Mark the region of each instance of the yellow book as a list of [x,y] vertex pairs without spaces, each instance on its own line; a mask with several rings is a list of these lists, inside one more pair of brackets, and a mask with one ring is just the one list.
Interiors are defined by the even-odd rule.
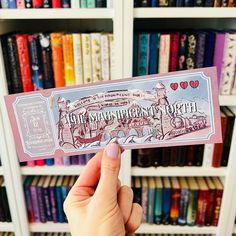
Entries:
[[70,86],[75,85],[75,81],[74,64],[73,47],[73,41],[72,34],[66,34],[62,36],[63,53],[64,63],[65,81],[66,86]]
[[110,60],[110,78],[111,80],[115,79],[115,60],[114,45],[114,39],[113,34],[108,34],[109,44],[109,50],[110,54],[109,52],[110,56],[109,54]]

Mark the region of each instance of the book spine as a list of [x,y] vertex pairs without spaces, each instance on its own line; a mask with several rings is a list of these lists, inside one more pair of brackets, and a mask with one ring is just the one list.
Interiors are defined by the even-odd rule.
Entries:
[[155,150],[154,156],[153,154],[151,157],[151,166],[156,167],[161,166],[162,162],[162,149],[160,148],[156,149]]
[[180,203],[179,212],[178,224],[181,225],[185,225],[187,222],[187,214],[189,198],[189,190],[187,189],[181,189]]
[[25,4],[24,0],[16,0],[17,9],[24,9],[25,8]]
[[176,0],[176,7],[184,7],[185,5],[185,0]]
[[56,192],[57,206],[56,204],[57,210],[58,222],[60,223],[64,223],[64,218],[62,204],[63,206],[62,197],[61,190],[61,186],[57,186],[56,188]]
[[45,209],[46,217],[47,221],[52,221],[52,216],[51,209],[50,198],[48,188],[43,188],[43,196],[45,204]]
[[178,56],[179,49],[180,33],[176,32],[178,33],[171,33],[170,38],[170,55],[169,70],[170,72],[175,71],[177,70]]
[[55,188],[54,186],[50,186],[49,188],[50,198],[51,211],[53,222],[56,223],[58,222],[57,211],[57,204],[56,199]]
[[196,35],[192,34],[191,33],[188,37],[188,51],[186,61],[186,65],[187,69],[194,69],[196,66],[195,56],[196,54],[196,44],[197,42]]
[[1,0],[1,7],[2,9],[6,9],[9,8],[9,1],[7,0]]
[[227,7],[228,3],[228,0],[222,0],[221,3],[221,7]]
[[74,65],[73,46],[73,41],[72,34],[66,34],[62,36],[63,57],[64,71],[65,80],[65,84],[66,86],[70,86],[75,85]]
[[214,205],[213,218],[212,222],[212,226],[217,226],[218,224],[220,213],[222,198],[223,194],[223,190],[218,190],[217,188],[216,193],[216,195]]
[[169,1],[167,0],[159,0],[159,7],[168,7]]
[[210,167],[212,166],[213,156],[214,148],[214,144],[205,144],[203,158],[203,167]]
[[204,67],[209,67],[213,66],[214,54],[215,47],[216,33],[214,32],[208,32],[206,39],[205,57],[204,62]]
[[82,48],[81,35],[79,34],[72,34],[73,40],[73,46],[74,62],[75,78],[76,84],[83,84],[83,69],[82,52]]
[[87,8],[87,0],[80,0],[80,4],[81,8]]
[[101,59],[102,69],[101,67],[102,73],[102,80],[106,81],[109,80],[110,76],[109,63],[109,43],[108,36],[104,34],[105,35],[101,35]]
[[91,39],[91,47],[92,65],[92,78],[93,82],[97,82],[102,80],[102,73],[101,56],[101,34],[97,33],[93,33],[90,35]]
[[195,155],[195,151],[196,149],[194,145],[189,145],[187,148],[187,164],[186,162],[187,166],[193,166],[194,159]]
[[214,0],[214,7],[221,7],[221,0]]
[[30,193],[32,202],[33,210],[34,214],[35,222],[40,222],[39,208],[38,199],[37,190],[35,186],[30,186]]
[[221,77],[221,94],[224,95],[229,95],[231,94],[232,86],[233,88],[235,70],[236,52],[236,34],[228,34],[227,32],[225,41],[226,39],[224,54],[223,65]]
[[44,200],[43,191],[42,187],[37,187],[36,190],[37,188],[38,202],[39,210],[40,222],[45,223],[47,221],[45,213],[45,204]]
[[170,147],[166,147],[162,148],[162,158],[161,165],[164,167],[166,167],[170,165],[170,151],[171,151]]
[[194,7],[203,7],[204,5],[204,4],[203,0],[194,0]]
[[180,40],[179,50],[178,65],[178,70],[185,70],[186,68],[186,64],[187,48],[187,43],[188,35],[184,33],[182,35],[181,33]]
[[92,65],[91,54],[91,50],[90,35],[88,34],[81,34],[82,44],[83,63],[84,78],[84,82],[85,84],[92,83]]
[[3,207],[5,214],[5,220],[6,222],[10,222],[12,221],[10,211],[8,200],[6,191],[6,187],[4,187],[6,186],[2,187],[2,197],[3,203],[4,201]]
[[43,160],[37,160],[35,161],[37,166],[44,166],[45,165],[45,161]]
[[35,165],[35,161],[27,161],[27,166],[30,167],[34,167]]
[[207,226],[211,226],[212,221],[213,217],[214,209],[214,201],[216,196],[215,195],[215,190],[209,190],[209,193],[207,197],[207,203],[206,214],[206,218],[205,225]]
[[201,190],[199,191],[198,202],[197,213],[196,222],[197,226],[204,226],[206,222],[206,217],[207,201],[207,197],[209,193],[209,190]]
[[32,8],[33,7],[32,2],[32,0],[24,0],[25,6],[25,8]]
[[16,41],[18,53],[19,61],[20,68],[22,81],[23,87],[23,91],[26,92],[33,91],[33,86],[31,73],[30,66],[30,61],[28,48],[27,39],[27,35],[23,35],[17,34],[16,37]]
[[189,190],[189,201],[187,213],[187,223],[190,227],[191,226],[195,225],[197,212],[198,202],[198,190]]
[[66,166],[70,166],[70,157],[64,157],[62,158],[63,162],[63,165]]
[[196,66],[194,67],[198,68],[202,68],[204,65],[205,49],[206,45],[205,47],[206,39],[206,34],[205,32],[201,32],[197,34],[197,38],[196,55]]
[[78,156],[72,156],[71,159],[71,165],[78,165]]
[[[68,187],[66,186],[61,186],[61,192],[62,198],[62,202],[64,202],[68,194]],[[64,222],[68,222],[67,218],[64,212],[63,210],[63,212]]]
[[54,157],[54,161],[55,165],[59,166],[63,165],[63,161],[62,157]]
[[52,8],[61,8],[61,1],[59,0],[52,0]]
[[205,7],[213,7],[214,5],[214,0],[205,0]]
[[148,208],[147,219],[147,223],[152,224],[154,223],[154,213],[155,201],[154,203],[155,199],[155,188],[151,189],[152,188],[149,188],[148,193]]
[[177,166],[178,152],[178,147],[171,147],[170,150],[171,150],[170,153],[170,164],[169,162],[170,166]]
[[185,146],[180,146],[179,149],[178,153],[177,166],[182,167],[186,165],[186,161],[187,147]]
[[162,204],[163,198],[162,193],[162,189],[160,188],[161,189],[156,189],[155,196],[155,202],[154,217],[154,223],[159,225],[160,223],[161,225],[162,219],[162,206],[163,202]]
[[113,0],[107,0],[106,4],[107,8],[113,8]]
[[8,0],[10,10],[11,9],[16,9],[16,0]]
[[33,8],[42,8],[43,7],[43,3],[42,0],[32,0],[32,4]]
[[185,7],[193,7],[194,5],[194,0],[185,0]]
[[155,0],[151,0],[151,7],[158,7],[158,2],[160,1]]
[[170,46],[170,35],[166,35],[162,34],[160,37],[160,42],[159,57],[159,61],[158,72],[161,73],[167,73],[169,69],[169,64]]
[[33,83],[34,91],[43,89],[43,80],[42,67],[42,63],[41,61],[39,47],[40,49],[38,34],[33,34],[35,35],[28,35],[29,51],[30,51],[29,56],[30,54],[30,59],[32,79]]
[[197,145],[195,151],[194,159],[193,164],[195,166],[202,166],[203,161],[204,145]]
[[150,152],[151,151],[147,149],[147,150],[140,149],[139,151],[138,149],[137,158],[137,166],[142,167],[150,167],[152,162]]
[[96,1],[94,0],[87,0],[87,8],[95,8],[96,6]]
[[52,54],[52,59],[54,75],[55,87],[61,87],[65,86],[64,72],[63,67],[63,58],[62,39],[62,34],[60,33],[51,33],[50,36],[51,40]]
[[76,9],[80,8],[80,0],[71,0],[71,7],[72,9]]
[[[5,222],[6,220],[5,211],[3,207],[3,204],[0,204],[0,222]],[[0,198],[1,202],[5,202],[5,198],[4,200],[2,196],[3,189],[3,188],[4,187],[0,186]]]
[[52,8],[52,2],[49,0],[43,0],[43,8]]
[[70,8],[71,7],[70,4],[70,0],[61,0],[61,7],[64,8]]
[[228,7],[235,7],[236,4],[234,0],[229,0],[228,3]]
[[176,7],[176,0],[169,0],[168,5],[168,7]]
[[110,80],[114,80],[115,78],[115,70],[116,72],[115,68],[116,70],[115,61],[115,51],[114,38],[113,34],[108,34],[109,44],[110,60]]
[[162,224],[166,225],[170,223],[170,217],[171,201],[171,189],[169,188],[163,188],[163,193],[162,204],[163,202],[162,209]]
[[156,74],[157,72],[158,59],[159,43],[159,36],[161,36],[157,33],[151,33],[150,38],[150,52],[149,69],[149,74]]
[[41,57],[43,73],[43,87],[46,89],[50,88],[54,88],[55,84],[54,83],[54,78],[52,62],[52,54],[50,38],[49,34],[45,34],[41,33],[39,35],[39,39],[41,50]]
[[106,8],[106,0],[96,0],[96,8]]
[[141,7],[150,7],[150,0],[141,0]]
[[176,225],[178,224],[178,220],[180,211],[180,189],[172,189],[171,198],[171,202],[170,217],[170,221],[172,225]]
[[146,187],[142,187],[142,194],[141,201],[141,205],[143,209],[143,211],[142,222],[145,223],[147,222],[148,206],[148,189]]
[[30,193],[30,186],[24,186],[24,192],[25,200],[27,208],[27,211],[28,219],[30,223],[35,222],[34,214],[33,209],[31,198]]
[[137,8],[135,7],[140,7],[141,5],[141,4],[140,0],[134,0],[134,7]]

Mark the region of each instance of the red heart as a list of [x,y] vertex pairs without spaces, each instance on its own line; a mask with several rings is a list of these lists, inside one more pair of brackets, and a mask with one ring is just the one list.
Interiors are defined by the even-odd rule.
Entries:
[[172,89],[173,90],[177,90],[178,87],[178,83],[171,83],[170,86]]
[[193,88],[197,88],[199,85],[199,81],[197,80],[195,81],[190,81],[190,86]]
[[181,81],[180,85],[182,89],[186,89],[188,86],[188,82],[186,81],[182,82]]

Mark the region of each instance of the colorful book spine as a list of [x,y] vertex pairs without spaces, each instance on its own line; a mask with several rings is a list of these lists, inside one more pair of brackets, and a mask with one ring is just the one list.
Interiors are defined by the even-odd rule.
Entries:
[[151,33],[150,36],[150,52],[149,69],[149,74],[156,74],[158,71],[157,64],[158,66],[158,60],[159,44],[159,40],[160,34],[156,33]]
[[16,0],[8,0],[10,10],[11,9],[15,9],[16,7]]
[[181,225],[186,225],[187,221],[187,214],[189,198],[189,190],[187,189],[181,189],[180,198],[179,216],[178,220],[178,224]]
[[221,0],[214,0],[214,7],[221,7]]
[[33,7],[32,2],[32,0],[26,0],[24,2],[25,4],[25,8],[32,8]]
[[31,72],[30,65],[30,61],[28,47],[27,39],[27,35],[23,34],[17,34],[16,37],[16,41],[18,53],[19,61],[20,68],[22,81],[23,87],[23,91],[26,92],[33,91],[33,86]]
[[57,211],[56,193],[55,190],[56,187],[54,186],[50,186],[49,189],[50,202],[51,208],[52,218],[54,223],[57,223],[58,222]]
[[106,81],[110,79],[110,75],[109,62],[109,44],[108,35],[106,34],[102,34],[101,37],[101,62],[102,66],[101,71],[102,69],[101,78],[102,80]]
[[110,80],[114,80],[116,76],[115,74],[116,70],[115,59],[115,49],[114,38],[113,34],[108,34],[109,44],[110,60]]
[[178,220],[180,211],[180,188],[178,188],[172,187],[171,194],[171,200],[170,217],[170,221],[172,225],[176,225],[178,224]]
[[37,166],[44,166],[45,165],[45,161],[43,160],[36,160],[35,162]]
[[159,7],[168,7],[169,3],[169,1],[167,0],[159,0]]
[[196,55],[196,63],[195,68],[202,68],[204,66],[205,50],[206,44],[205,46],[206,40],[206,32],[198,32],[197,34],[197,38]]
[[196,221],[197,212],[198,200],[198,190],[196,190],[190,189],[189,192],[189,200],[187,214],[187,225],[191,226],[195,225]]
[[32,4],[33,8],[42,8],[43,7],[43,3],[42,0],[32,0]]
[[174,33],[171,33],[170,36],[170,53],[169,70],[170,72],[178,70],[177,69],[178,57],[179,47],[180,33],[178,32]]
[[52,0],[52,8],[61,8],[61,1],[59,0]]
[[63,165],[63,161],[62,157],[55,157],[54,160],[55,165],[59,166]]
[[95,8],[96,6],[96,1],[94,0],[87,0],[87,8]]
[[96,8],[106,8],[106,0],[96,0]]
[[52,2],[49,0],[43,0],[43,8],[51,8],[52,6]]
[[87,8],[88,7],[87,4],[87,0],[80,0],[80,4],[81,8]]
[[159,59],[159,63],[158,70],[159,73],[167,73],[169,70],[169,66],[170,48],[170,35],[168,34],[161,34],[160,39]]
[[25,4],[24,0],[16,0],[17,9],[24,9],[25,8]]
[[66,86],[70,86],[75,85],[74,65],[73,46],[73,41],[72,34],[66,34],[62,36],[63,57],[64,71],[65,80],[65,84]]
[[39,207],[38,202],[37,187],[35,185],[31,185],[30,188],[30,193],[32,201],[33,210],[35,219],[35,222],[40,222],[40,218]]
[[63,209],[62,205],[63,207],[62,195],[61,190],[61,186],[57,186],[55,187],[56,189],[55,188],[56,194],[56,202],[57,212],[58,222],[60,223],[64,223],[64,218]]
[[213,156],[214,150],[214,144],[205,144],[203,158],[203,167],[211,167],[212,165]]
[[45,204],[44,199],[43,190],[42,186],[38,186],[36,187],[37,191],[38,200],[39,212],[40,222],[42,223],[46,223],[47,220],[45,212]]
[[64,157],[62,158],[63,162],[63,165],[66,166],[70,166],[71,162],[70,161],[70,157]]
[[171,188],[165,188],[164,186],[163,190],[163,194],[162,203],[163,203],[162,208],[162,223],[166,225],[170,223],[170,217],[171,201]]
[[72,156],[71,159],[71,165],[78,165],[78,157],[76,156]]
[[61,87],[65,86],[64,72],[63,61],[63,57],[62,38],[62,34],[60,33],[52,33],[50,34],[52,53],[52,59],[54,75],[55,87]]
[[[149,186],[148,191],[148,208],[147,219],[147,223],[152,224],[154,223],[154,216],[155,200],[155,184],[152,186]],[[154,178],[153,177],[153,182],[155,183]]]
[[5,9],[9,8],[9,4],[8,0],[1,0],[1,8]]
[[200,190],[199,192],[198,201],[197,214],[196,221],[196,225],[202,227],[200,226],[205,226],[206,222],[206,218],[207,202],[208,204],[207,199],[209,197],[207,197],[209,193],[209,190]]
[[214,209],[214,201],[216,196],[215,195],[215,189],[211,189],[213,190],[209,190],[209,192],[207,196],[207,204],[205,221],[205,225],[207,226],[211,226],[213,217]]
[[221,204],[223,195],[223,190],[219,189],[217,189],[215,195],[214,206],[213,217],[212,222],[212,226],[217,226],[218,224],[219,219],[220,215]]
[[80,0],[71,0],[71,7],[72,9],[76,9],[80,8]]
[[90,34],[81,34],[82,44],[83,63],[84,81],[85,84],[92,83],[92,66],[91,51]]
[[151,7],[158,7],[158,5],[159,1],[155,0],[151,0]]
[[42,67],[42,63],[39,48],[40,50],[39,39],[38,34],[31,34],[33,35],[28,35],[29,51],[30,51],[29,55],[30,55],[31,68],[32,78],[33,83],[34,91],[43,89],[43,80]]
[[196,49],[197,39],[195,34],[191,33],[188,37],[188,49],[186,61],[186,65],[187,69],[194,69],[196,66],[196,59],[195,61],[196,53]]
[[178,62],[178,70],[185,70],[186,68],[186,63],[187,49],[188,35],[186,33],[182,33],[180,37],[179,53]]
[[76,33],[74,34],[72,34],[73,40],[73,46],[74,62],[75,80],[76,84],[83,84],[84,82],[83,73],[83,69],[82,52],[82,48],[81,35]]
[[71,7],[70,4],[70,0],[61,0],[61,7],[64,8],[70,8]]
[[102,80],[102,72],[101,55],[101,34],[99,33],[93,33],[90,35],[91,39],[91,47],[92,65],[92,78],[93,82],[97,82]]
[[162,212],[163,198],[162,196],[163,192],[163,188],[156,188],[155,195],[155,201],[154,218],[154,223],[157,224],[161,224],[162,220]]
[[211,31],[207,32],[206,40],[205,55],[204,63],[204,67],[209,67],[213,66],[214,53],[215,47],[216,34],[217,33]]
[[147,222],[148,206],[148,188],[147,186],[143,186],[142,184],[142,190],[141,205],[143,209],[143,211],[142,222],[145,223]]
[[47,188],[43,188],[43,196],[45,205],[45,209],[46,217],[47,221],[52,221],[52,217],[51,208],[50,200],[49,189]]

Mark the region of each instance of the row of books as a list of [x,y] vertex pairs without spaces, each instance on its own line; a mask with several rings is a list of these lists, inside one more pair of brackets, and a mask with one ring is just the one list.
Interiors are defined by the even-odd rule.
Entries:
[[25,162],[21,162],[20,165],[23,166],[33,167],[38,166],[66,166],[77,165],[82,166],[86,165],[89,160],[95,155],[93,154],[83,154],[85,155],[80,155],[65,157],[61,158],[61,157],[45,159],[46,160],[40,160]]
[[134,0],[134,7],[236,7],[236,4],[234,0]]
[[6,191],[5,182],[4,178],[1,175],[0,177],[0,222],[11,222],[11,216],[8,202],[7,195]]
[[29,222],[39,222],[44,223],[50,221],[57,223],[63,223],[67,221],[65,214],[63,210],[63,203],[68,193],[74,184],[77,178],[76,176],[27,176],[25,179],[23,184],[26,204]]
[[165,33],[155,32],[140,32],[134,34],[133,54],[133,75],[143,75],[161,73],[165,73],[173,71],[206,67],[215,66],[217,67],[218,84],[220,85],[220,94],[225,95],[236,94],[236,75],[235,71],[236,59],[236,34],[234,31],[230,32],[220,32],[212,30],[206,31],[202,31],[180,32],[169,32]]
[[9,93],[29,92],[35,90],[57,87],[61,87],[112,79],[114,75],[114,51],[113,34],[101,33],[72,33],[36,33],[34,34],[22,34],[6,35],[1,38]]
[[22,0],[2,0],[0,1],[1,5],[1,8],[6,9],[23,9],[28,8],[26,9],[33,8],[76,8],[74,9],[83,8],[112,8],[113,6],[113,0],[51,0]]
[[134,201],[140,204],[143,209],[143,213],[142,222],[160,224],[185,225],[194,226],[192,225],[203,226],[217,226],[218,224],[219,216],[221,205],[223,190],[223,186],[218,177],[209,177],[205,178],[201,177],[196,178],[192,177],[187,178],[183,177],[178,178],[173,176],[172,178],[166,177],[163,178],[159,177],[132,177],[132,186],[134,193]]

